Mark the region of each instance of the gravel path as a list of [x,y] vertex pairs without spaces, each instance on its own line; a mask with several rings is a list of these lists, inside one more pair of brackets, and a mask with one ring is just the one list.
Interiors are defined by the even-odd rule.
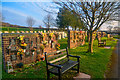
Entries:
[[115,50],[112,55],[111,59],[112,63],[111,61],[111,66],[109,68],[111,69],[107,72],[106,77],[107,78],[119,78],[120,80],[120,40],[119,38],[115,49]]

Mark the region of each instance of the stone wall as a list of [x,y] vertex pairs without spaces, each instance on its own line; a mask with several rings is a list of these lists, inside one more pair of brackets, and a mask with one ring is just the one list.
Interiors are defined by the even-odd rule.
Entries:
[[85,43],[85,33],[86,35],[85,31],[68,31],[68,46],[69,48],[73,48],[78,46],[86,44]]

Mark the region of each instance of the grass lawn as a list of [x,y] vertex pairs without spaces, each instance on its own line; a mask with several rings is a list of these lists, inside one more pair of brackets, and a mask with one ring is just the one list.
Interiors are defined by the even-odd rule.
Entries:
[[[110,47],[112,48],[108,49],[102,47],[98,47],[98,41],[96,40],[94,40],[94,47],[93,45],[94,52],[93,54],[89,53],[86,53],[86,52],[88,48],[88,44],[86,41],[85,45],[81,46],[78,47],[74,49],[70,49],[70,54],[75,55],[81,56],[80,65],[80,72],[83,72],[87,74],[91,75],[92,78],[104,78],[104,74],[107,68],[107,64],[109,63],[112,52],[116,44],[117,40],[115,38],[114,41],[112,39],[111,41],[109,40],[106,41],[107,46],[112,46]],[[24,67],[24,69],[18,71],[18,72],[14,74],[10,74],[6,73],[3,69],[2,73],[2,77],[5,78],[37,78],[46,79],[47,75],[46,77],[46,70],[45,63],[44,61],[40,61],[42,62],[36,63],[38,64],[33,67]],[[71,70],[66,73],[62,75],[64,76],[62,77],[67,78],[71,78],[77,74],[75,71],[71,71]],[[61,45],[61,49],[66,48],[67,44],[67,39],[62,39],[58,41]],[[56,79],[56,77],[55,77],[51,79]],[[106,39],[108,38],[104,38],[102,39]],[[54,76],[53,74],[51,77]],[[73,58],[72,58],[73,60],[75,59]]]
[[116,36],[112,36],[115,38],[120,39],[120,35],[114,35]]
[[[28,28],[22,28],[10,27],[0,27],[0,30],[2,30],[2,32],[10,30],[9,31],[9,32],[13,31],[17,32],[15,31],[30,31],[30,29]],[[33,27],[33,31],[44,31],[44,29],[34,29]]]

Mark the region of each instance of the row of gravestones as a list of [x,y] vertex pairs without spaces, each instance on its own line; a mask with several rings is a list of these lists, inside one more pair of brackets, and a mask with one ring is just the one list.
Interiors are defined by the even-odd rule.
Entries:
[[93,35],[93,40],[95,40],[97,36],[98,40],[99,39],[102,37],[108,37],[110,35],[105,32],[94,32]]
[[[33,62],[37,60],[40,55],[38,54],[43,54],[43,52],[49,52],[47,53],[58,50],[56,48],[56,44],[59,44],[57,43],[58,37],[57,39],[56,34],[53,34],[51,38],[50,35],[52,33],[47,33],[40,35],[42,34],[36,33],[23,34],[21,33],[15,34],[14,32],[13,34],[9,33],[7,34],[2,34],[2,48],[3,58],[4,66],[9,65],[6,63],[10,63],[10,61],[13,65],[13,67],[17,66],[15,65],[21,62],[25,64]],[[42,49],[43,47],[44,44],[44,50]],[[27,45],[25,46],[22,45]],[[42,36],[43,35],[45,36]]]
[[68,47],[70,48],[74,48],[78,46],[86,44],[85,43],[85,37],[87,33],[84,31],[68,31]]
[[[46,30],[44,30],[44,33],[55,33],[59,34],[59,38],[58,39],[64,38],[67,37],[67,33],[63,32],[50,31],[46,32]],[[43,31],[16,31],[16,33],[43,33]],[[4,31],[4,33],[10,33],[8,31]],[[11,31],[11,33],[15,33],[15,31]],[[0,35],[2,33],[0,30]]]

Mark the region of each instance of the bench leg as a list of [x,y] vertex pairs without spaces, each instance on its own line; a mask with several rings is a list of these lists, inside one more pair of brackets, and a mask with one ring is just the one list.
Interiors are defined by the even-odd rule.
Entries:
[[60,80],[61,80],[61,69],[58,69],[59,75],[58,73],[59,79]]
[[48,70],[47,72],[47,80],[51,79],[50,78],[50,74]]
[[80,67],[78,63],[78,65],[77,68],[78,66],[77,73],[79,73],[79,67]]
[[59,72],[59,80],[61,80],[61,74]]

